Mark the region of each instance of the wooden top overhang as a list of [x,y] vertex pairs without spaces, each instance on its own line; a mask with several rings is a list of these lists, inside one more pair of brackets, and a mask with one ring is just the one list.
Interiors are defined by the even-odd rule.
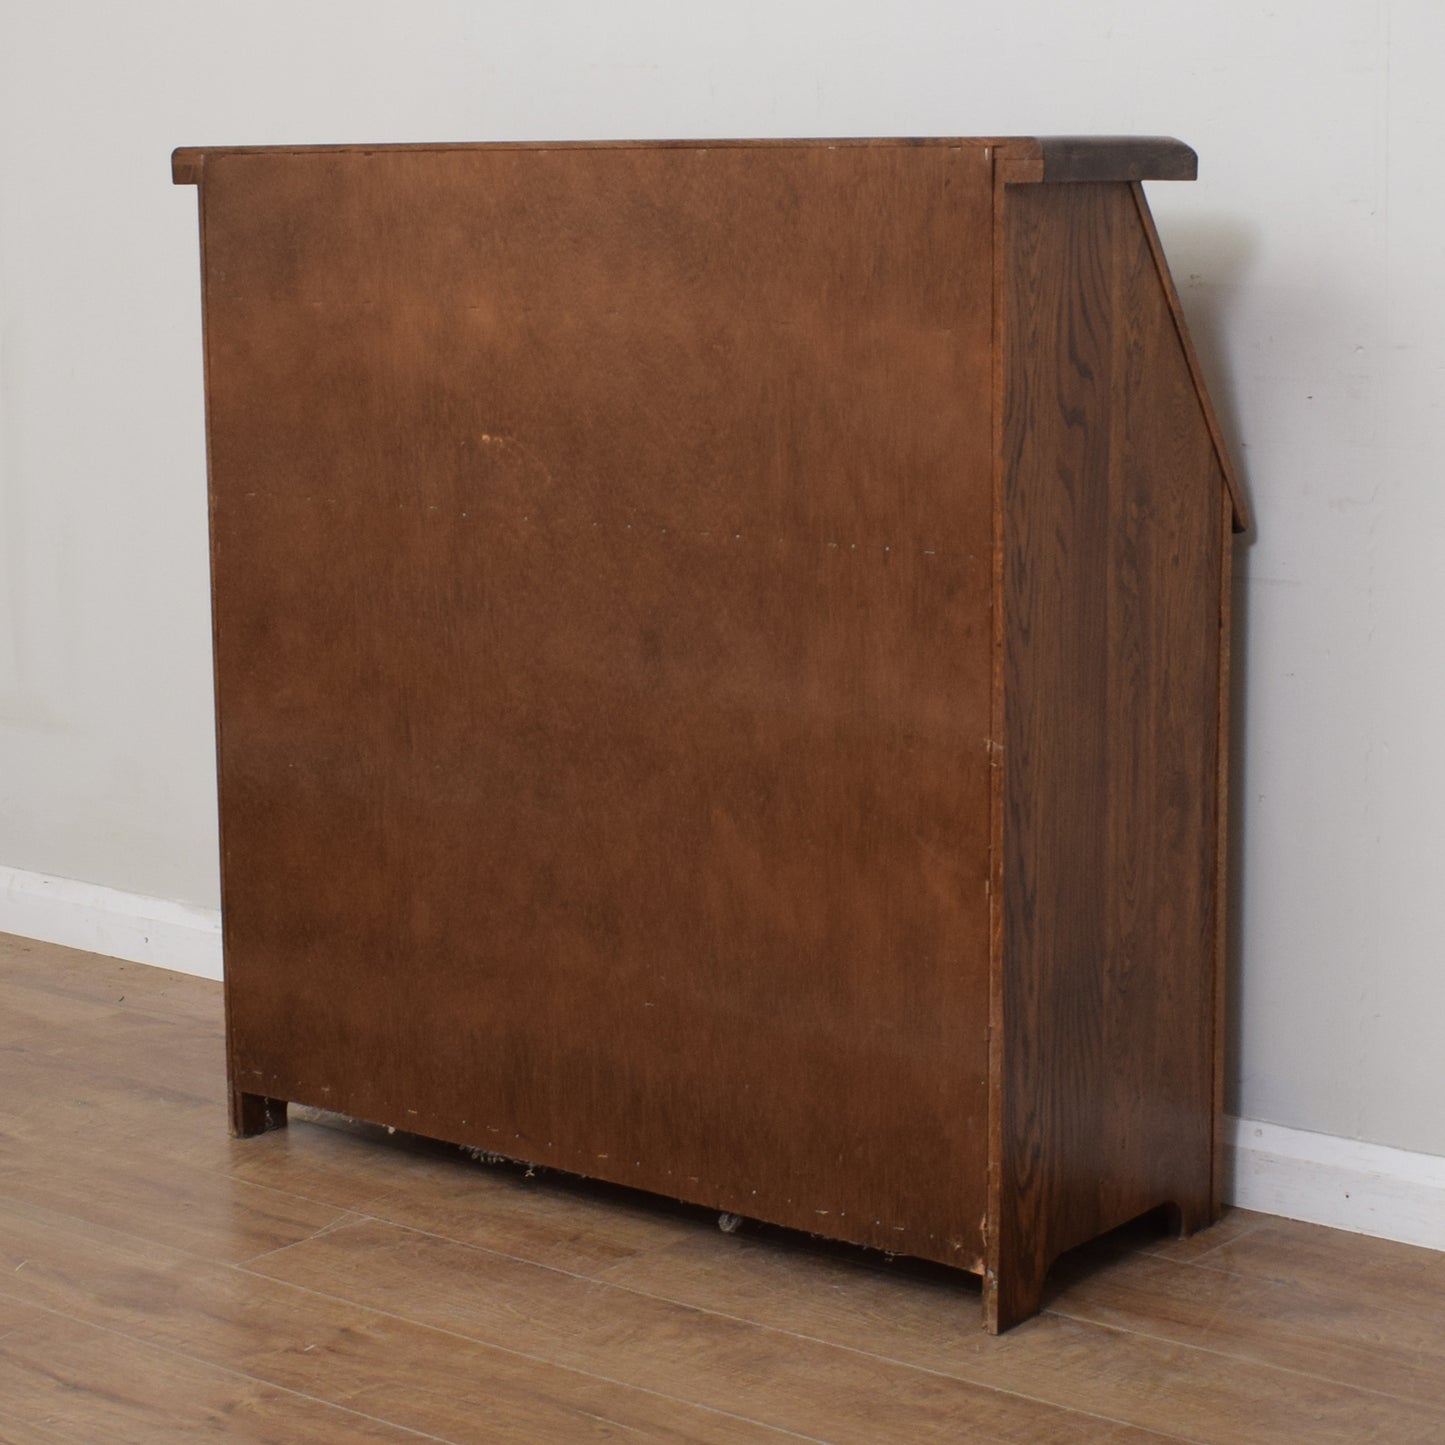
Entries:
[[1046,182],[1193,180],[1197,173],[1197,155],[1188,145],[1168,137],[1070,137],[982,137],[733,139],[702,139],[352,144],[196,147],[179,147],[171,154],[174,184],[199,184],[206,155],[254,154],[315,154],[350,152],[428,152],[483,148],[499,150],[574,150],[579,149],[789,147],[955,146],[997,148],[1009,165],[1008,182]]

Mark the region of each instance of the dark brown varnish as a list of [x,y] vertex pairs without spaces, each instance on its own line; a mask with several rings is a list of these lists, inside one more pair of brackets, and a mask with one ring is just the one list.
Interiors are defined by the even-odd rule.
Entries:
[[1002,905],[999,1179],[996,1302],[1000,1328],[1034,1311],[1045,1268],[1061,1252],[1166,1200],[1179,1207],[1185,1233],[1211,1220],[1219,664],[1222,476],[1131,187],[1112,184],[1010,187],[1007,203],[1004,507],[1004,893]]
[[1220,695],[1221,465],[1133,180],[1193,165],[1178,142],[945,142],[243,149],[178,152],[175,176],[201,187],[228,1046],[236,1132],[273,1128],[297,1101],[790,1226],[984,1272],[993,1328],[1030,1313],[1056,1253],[1157,1204],[1175,1202],[1188,1229],[1211,1218]]

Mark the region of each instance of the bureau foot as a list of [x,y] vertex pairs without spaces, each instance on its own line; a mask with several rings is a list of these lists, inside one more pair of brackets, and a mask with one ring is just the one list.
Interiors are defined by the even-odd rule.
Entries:
[[1036,1315],[1041,1308],[1044,1282],[1048,1267],[1048,1261],[1036,1259],[1015,1260],[1001,1277],[992,1270],[985,1274],[983,1280],[983,1307],[984,1325],[989,1334],[997,1335]]
[[275,1129],[285,1127],[287,1122],[287,1104],[285,1100],[234,1090],[231,1096],[231,1132],[234,1137],[250,1137]]
[[1210,1202],[1206,1199],[1191,1203],[1171,1203],[1167,1205],[1169,1232],[1180,1238],[1185,1238],[1211,1225],[1216,1220]]

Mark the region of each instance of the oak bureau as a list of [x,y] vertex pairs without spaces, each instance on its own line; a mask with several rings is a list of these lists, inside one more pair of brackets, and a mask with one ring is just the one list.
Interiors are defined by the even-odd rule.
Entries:
[[1083,138],[219,148],[176,151],[174,179],[198,186],[201,223],[228,1055],[236,1133],[283,1124],[288,1100],[982,1274],[986,1324],[998,1331],[1037,1310],[1044,1273],[1060,1252],[1164,1203],[1187,1232],[1211,1220],[1217,1201],[1230,547],[1244,511],[1139,182],[1193,177],[1194,153],[1174,140]]

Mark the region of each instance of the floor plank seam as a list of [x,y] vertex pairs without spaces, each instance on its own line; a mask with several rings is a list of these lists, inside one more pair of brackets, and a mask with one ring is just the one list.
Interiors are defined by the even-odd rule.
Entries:
[[[115,1000],[90,999],[81,1001],[96,1009],[106,1009],[112,1017],[121,1014],[139,1016],[165,1024],[199,1025],[207,1029],[206,1037],[223,1037],[223,1030],[216,1030],[214,1023],[208,1023],[201,1017],[182,1012],[173,1012],[141,1002],[131,1002],[123,997]],[[34,982],[7,972],[0,964],[0,984],[42,997],[74,1003],[76,996],[63,989]]]
[[[198,1172],[269,1193],[282,1199],[338,1212],[336,1217],[318,1229],[288,1243],[247,1257],[243,1262],[263,1258],[280,1251],[353,1225],[376,1219],[376,1217],[340,1206],[333,1201],[298,1195],[271,1185],[254,1184],[223,1169],[214,1170],[202,1168]],[[110,1231],[124,1238],[148,1244],[147,1237],[110,1225],[103,1225],[50,1205],[27,1205],[53,1215],[58,1220]],[[215,1256],[169,1240],[165,1247],[178,1253],[213,1263]],[[26,1202],[0,1191],[0,1207],[22,1205]]]
[[98,1323],[36,1301],[15,1296],[0,1284],[0,1298],[92,1330],[146,1347],[197,1366],[272,1389],[289,1396],[402,1432],[439,1445],[466,1445],[468,1443],[429,1433],[384,1417],[376,1416],[312,1394],[188,1352],[116,1327]]
[[[1445,1281],[1415,1255],[1353,1249],[1341,1234],[1242,1210],[1193,1244],[1124,1235],[1058,1277],[1042,1319],[1001,1341],[988,1341],[949,1308],[976,1303],[976,1291],[929,1274],[751,1240],[721,1241],[708,1223],[572,1188],[566,1176],[518,1188],[450,1153],[317,1124],[235,1144],[225,1138],[223,1096],[156,1081],[220,1078],[219,1031],[199,1007],[198,984],[219,1013],[219,985],[192,979],[147,996],[129,970],[49,980],[28,954],[9,968],[0,939],[0,986],[24,1022],[24,1042],[0,1046],[0,1072],[11,1061],[21,1134],[0,1134],[14,1182],[0,1181],[0,1229],[19,1225],[0,1295],[13,1322],[0,1332],[0,1357],[25,1387],[26,1419],[0,1401],[0,1439],[78,1439],[85,1410],[157,1411],[151,1381],[176,1381],[201,1433],[242,1409],[285,1420],[309,1418],[344,1437],[366,1425],[439,1445],[472,1439],[483,1413],[418,1405],[406,1362],[435,1362],[439,1381],[466,1381],[469,1401],[510,1400],[525,1438],[590,1438],[596,1428],[651,1438],[746,1431],[819,1444],[841,1438],[980,1440],[1117,1437],[1205,1445],[1255,1432],[1292,1439],[1290,1419],[1330,1421],[1339,1439],[1433,1439],[1445,1408],[1433,1368]],[[385,1270],[363,1280],[346,1269],[356,1237],[328,1238],[372,1224]],[[317,1251],[268,1274],[258,1266],[316,1241]],[[206,1322],[168,1318],[165,1303],[175,1293]],[[361,1374],[345,1341],[354,1328],[369,1341]],[[807,1378],[821,1387],[811,1409],[790,1388]],[[141,1074],[159,1040],[171,1068]],[[107,1117],[113,1122],[99,1154],[84,1145]],[[747,1369],[727,1368],[729,1339],[749,1358]],[[910,1404],[902,1422],[890,1408],[893,1395]],[[526,1434],[535,1417],[560,1433]],[[755,1407],[797,1428],[742,1413]],[[121,1372],[95,1362],[132,1360]],[[408,1211],[439,1226],[418,1229]]]
[[1235,1363],[1329,1385],[1374,1398],[1413,1405],[1428,1409],[1440,1409],[1440,1402],[1378,1389],[1278,1363],[1262,1360],[1178,1338],[1170,1334],[1162,1334],[1109,1324],[1064,1311],[1055,1304],[1047,1307],[1044,1313],[1079,1324],[1086,1325],[1120,1334],[1149,1339]]
[[[1065,1413],[1141,1430],[1165,1440],[1197,1445],[1183,1437],[1164,1433],[1128,1420],[1091,1411],[1026,1392],[995,1385],[986,1380],[937,1369],[802,1332],[787,1329],[722,1310],[700,1306],[632,1286],[587,1275],[393,1221],[384,1217],[352,1211],[353,1218],[343,1223],[337,1221],[317,1232],[240,1261],[219,1261],[180,1246],[169,1246],[178,1256],[203,1259],[217,1266],[254,1276],[284,1288],[297,1290],[406,1323],[420,1329],[435,1330],[473,1345],[624,1388],[638,1390],[655,1397],[810,1441],[817,1439],[773,1423],[664,1392],[548,1358],[359,1301],[250,1269],[251,1264],[283,1253],[316,1238],[370,1222],[433,1239],[441,1243],[528,1267],[542,1269],[583,1284],[595,1285],[655,1301],[702,1315],[708,1315],[790,1338],[797,1339],[992,1392],[1001,1396],[1019,1399]],[[42,1213],[144,1244],[146,1239],[109,1226],[97,1226],[82,1218],[47,1208]],[[111,1331],[144,1344],[151,1342],[122,1330]],[[0,1287],[0,1295],[25,1303],[30,1302],[19,1298]],[[275,1383],[258,1376],[235,1372],[268,1384]],[[328,1201],[308,1200],[326,1207],[337,1207]],[[65,1316],[85,1325],[91,1323],[77,1317]],[[273,1186],[259,1186],[285,1194]],[[66,1228],[62,1222],[51,1227]]]
[[[827,1445],[818,1438],[732,1411],[721,1409],[643,1386],[511,1348],[494,1341],[485,1340],[392,1311],[266,1274],[246,1269],[245,1262],[217,1260],[175,1247],[172,1251],[183,1259],[204,1259],[218,1269],[227,1269],[263,1280],[274,1287],[306,1294],[344,1304],[363,1313],[370,1313],[402,1323],[414,1329],[436,1332],[485,1350],[494,1350],[507,1356],[567,1372],[578,1377],[637,1391],[644,1395],[762,1428],[817,1445]],[[194,1359],[195,1363],[206,1364],[210,1362],[121,1329],[97,1323],[14,1294],[0,1285],[0,1298],[93,1328],[146,1345],[152,1345],[182,1358]],[[105,1226],[90,1225],[88,1221],[67,1215],[58,1215],[62,1219],[73,1219],[74,1223],[96,1229],[141,1244],[149,1244],[144,1238]],[[298,1394],[279,1382],[228,1367],[215,1365],[229,1373]],[[266,1258],[280,1250],[268,1252],[258,1258]],[[364,1216],[353,1223],[364,1222],[370,1216]],[[56,1211],[45,1209],[43,1213],[53,1215]],[[48,1227],[63,1229],[64,1225],[57,1224]],[[308,1242],[299,1239],[292,1245]]]
[[[1293,1280],[1262,1273],[1257,1274],[1226,1268],[1217,1263],[1190,1260],[1176,1262],[1247,1283],[1283,1289],[1296,1289],[1327,1302],[1330,1297],[1328,1288],[1320,1284],[1302,1280]],[[1445,1330],[1445,1289],[1442,1289],[1442,1309],[1436,1313],[1427,1313],[1384,1299],[1371,1301],[1369,1308],[1373,1311],[1380,1311],[1425,1324],[1436,1324]]]
[[[224,1262],[232,1267],[244,1269],[248,1266],[284,1253],[301,1245],[305,1245],[323,1237],[371,1222],[377,1222],[374,1217],[353,1211],[344,1211],[351,1216],[343,1221],[334,1221],[311,1233],[238,1260]],[[320,1201],[306,1200],[310,1203],[323,1203]],[[333,1204],[322,1207],[335,1207]]]
[[365,1216],[360,1215],[353,1211],[342,1210],[335,1219],[318,1229],[307,1238],[316,1240],[362,1220]]
[[816,1445],[829,1445],[826,1440],[744,1414],[689,1399],[637,1383],[562,1362],[445,1326],[310,1286],[302,1285],[248,1269],[245,1264],[225,1263],[220,1266],[279,1285],[403,1323],[414,1328],[431,1331],[516,1358],[643,1394],[654,1398],[700,1410],[742,1423],[761,1427]]
[[1264,1221],[1260,1220],[1249,1225],[1239,1231],[1219,1240],[1185,1259],[1177,1259],[1170,1255],[1168,1247],[1160,1248],[1146,1248],[1135,1251],[1158,1258],[1167,1259],[1173,1263],[1195,1263],[1250,1236],[1264,1226]]
[[10,1424],[31,1432],[47,1440],[53,1439],[59,1445],[64,1438],[54,1433],[53,1427],[49,1425],[26,1420],[0,1407],[0,1425]]
[[[224,1163],[191,1165],[197,1172],[228,1179],[251,1188],[277,1195],[284,1199],[297,1201],[323,1208],[343,1209],[360,1219],[411,1229],[413,1226],[384,1214],[338,1205],[335,1200],[260,1181],[248,1179]],[[224,1112],[224,1100],[204,1099],[198,1101],[214,1106],[219,1118]],[[446,1239],[451,1237],[437,1234],[435,1237]],[[455,1240],[459,1244],[465,1244],[463,1240]],[[247,1141],[248,1145],[258,1141]]]
[[[559,1266],[543,1263],[489,1247],[475,1244],[433,1231],[423,1230],[385,1216],[361,1211],[343,1211],[340,1216],[321,1229],[273,1250],[265,1251],[241,1261],[223,1261],[226,1267],[258,1274],[290,1288],[304,1288],[255,1271],[247,1271],[246,1266],[256,1261],[265,1259],[327,1234],[372,1222],[424,1236],[446,1244],[534,1268],[540,1268],[583,1283],[600,1285],[705,1314],[710,1314],[795,1338],[804,1339],[828,1347],[840,1349],[899,1366],[937,1375],[942,1378],[953,1379],[1006,1396],[1012,1396],[1042,1405],[1112,1424],[1127,1425],[1157,1433],[1147,1426],[1141,1426],[1137,1422],[1086,1410],[1042,1396],[998,1386],[969,1374],[960,1374],[902,1360],[897,1357],[844,1344],[818,1336],[770,1325],[730,1312],[691,1304],[633,1286],[565,1269]],[[1125,1327],[1112,1325],[1068,1312],[1055,1305],[1049,1307],[1046,1313],[1089,1328],[1115,1333],[1135,1335],[1156,1340],[1216,1357],[1253,1365],[1259,1369],[1275,1370],[1302,1378],[1338,1385],[1343,1384],[1344,1388],[1376,1398],[1398,1401],[1426,1408],[1433,1408],[1437,1402],[1395,1392],[1377,1390],[1366,1386],[1347,1383],[1325,1376],[1265,1361],[1254,1360],[1215,1348],[1177,1339],[1171,1335],[1162,1335],[1147,1331],[1131,1330]],[[509,1354],[566,1369],[572,1370],[581,1375],[621,1385],[625,1388],[639,1389],[643,1387],[560,1364],[500,1345],[458,1332],[443,1331],[483,1347],[502,1350]],[[145,1238],[110,1226],[95,1226],[83,1218],[48,1208],[43,1213],[54,1217],[57,1222],[54,1227],[64,1228],[66,1224],[58,1221],[70,1221],[77,1225],[102,1229],[123,1239],[145,1243]],[[271,1185],[259,1184],[252,1186],[286,1198],[295,1199],[326,1208],[338,1208],[334,1201],[298,1195]],[[1234,1271],[1226,1271],[1211,1263],[1197,1265],[1201,1268],[1247,1280],[1253,1278]],[[649,1390],[663,1398],[704,1409],[715,1409],[681,1398]],[[206,1259],[210,1257],[180,1246],[170,1246],[180,1255]],[[333,1296],[314,1290],[310,1292],[342,1301],[364,1309],[374,1309],[376,1306],[360,1305],[341,1296]],[[766,1424],[751,1417],[716,1411],[747,1423],[761,1425]],[[1273,1281],[1266,1278],[1265,1282],[1291,1287],[1289,1281]],[[1160,1438],[1183,1441],[1189,1437],[1164,1435]],[[424,1328],[442,1328],[434,1325],[410,1321]],[[1170,1263],[1195,1265],[1197,1260],[1176,1261]],[[1156,1258],[1162,1257],[1150,1251],[1135,1251]],[[126,1338],[142,1339],[118,1330]],[[8,1291],[4,1291],[6,1297],[16,1299]],[[395,1315],[395,1318],[406,1320],[407,1316]],[[783,1427],[767,1425],[769,1429],[778,1429]],[[805,1440],[813,1437],[799,1436]],[[276,1384],[276,1388],[287,1388]]]
[[[774,1325],[729,1312],[678,1300],[624,1283],[609,1281],[510,1254],[414,1227],[390,1224],[397,1228],[477,1253],[544,1270],[572,1280],[645,1298],[698,1314],[729,1320],[769,1333],[800,1340],[924,1374],[986,1390],[996,1394],[1111,1424],[1149,1430],[1133,1421],[1080,1408],[965,1375],[923,1365],[818,1336]],[[360,1303],[326,1292],[314,1291],[353,1304]],[[458,1332],[461,1338],[499,1346]],[[246,1263],[231,1266],[249,1273]],[[1186,1438],[1164,1434],[1163,1439],[1182,1440]],[[1207,1445],[1207,1442],[1186,1442],[1186,1445]],[[306,1241],[296,1241],[286,1250]],[[263,1279],[273,1277],[257,1272]]]

